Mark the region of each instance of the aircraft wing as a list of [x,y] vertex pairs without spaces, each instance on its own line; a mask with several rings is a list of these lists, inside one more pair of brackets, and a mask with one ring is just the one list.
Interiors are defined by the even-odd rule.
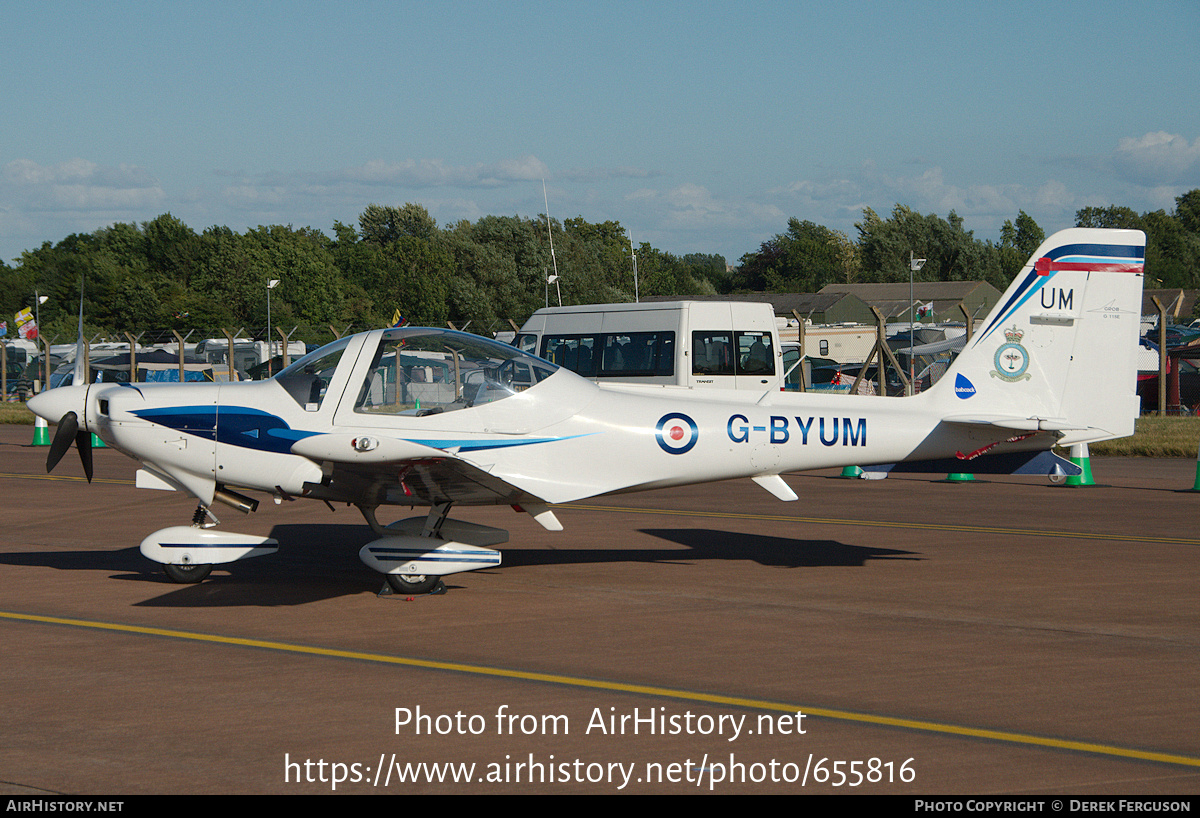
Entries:
[[506,504],[519,505],[528,510],[535,506],[545,506],[541,499],[465,461],[452,452],[409,441],[370,435],[322,434],[298,440],[292,446],[291,453],[307,457],[322,465],[326,477],[320,485],[311,484],[310,496],[365,505],[430,505],[449,502],[471,505]]

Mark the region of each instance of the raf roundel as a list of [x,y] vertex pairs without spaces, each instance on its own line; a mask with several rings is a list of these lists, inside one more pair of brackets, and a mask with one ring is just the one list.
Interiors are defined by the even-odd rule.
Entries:
[[698,438],[698,429],[694,420],[684,413],[669,413],[660,419],[656,427],[656,438],[659,446],[669,454],[684,454],[693,448]]

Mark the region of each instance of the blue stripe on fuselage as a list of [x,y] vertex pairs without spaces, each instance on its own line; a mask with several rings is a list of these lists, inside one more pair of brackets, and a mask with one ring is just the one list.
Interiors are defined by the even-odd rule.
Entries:
[[[322,433],[293,429],[280,417],[263,411],[246,407],[188,406],[138,410],[131,413],[148,421],[185,433],[226,444],[254,450],[290,454],[293,442]],[[563,438],[479,440],[463,439],[417,439],[412,442],[442,450],[476,451],[551,442],[585,436],[585,434]]]

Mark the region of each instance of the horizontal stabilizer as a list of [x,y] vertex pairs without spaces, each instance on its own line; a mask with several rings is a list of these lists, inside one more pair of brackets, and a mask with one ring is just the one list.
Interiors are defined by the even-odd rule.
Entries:
[[869,466],[862,467],[869,473],[950,473],[1077,476],[1083,473],[1081,467],[1049,451],[1034,452],[1016,452],[982,455],[973,459],[948,458]]
[[944,422],[972,425],[984,425],[1020,431],[1078,431],[1087,428],[1077,425],[1072,425],[1062,418],[1032,417],[1024,417],[993,415],[959,415],[942,418]]

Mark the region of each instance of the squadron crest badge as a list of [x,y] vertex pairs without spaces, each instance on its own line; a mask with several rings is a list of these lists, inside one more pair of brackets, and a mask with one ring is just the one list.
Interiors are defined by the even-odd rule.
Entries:
[[1006,342],[997,349],[994,358],[996,369],[990,372],[992,377],[997,377],[1008,382],[1014,382],[1031,379],[1031,375],[1026,371],[1029,365],[1030,359],[1028,351],[1020,342],[1023,338],[1024,332],[1015,326],[1004,331]]

